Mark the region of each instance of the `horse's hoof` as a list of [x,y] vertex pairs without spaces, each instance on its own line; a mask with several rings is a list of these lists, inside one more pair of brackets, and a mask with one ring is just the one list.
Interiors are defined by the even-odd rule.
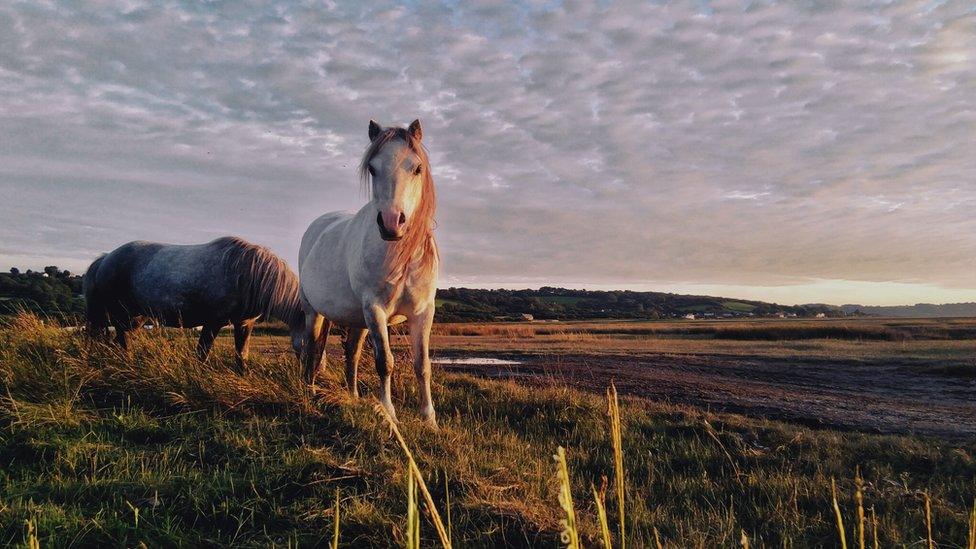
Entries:
[[439,430],[435,415],[432,413],[423,413],[422,411],[421,415],[424,425],[435,432]]

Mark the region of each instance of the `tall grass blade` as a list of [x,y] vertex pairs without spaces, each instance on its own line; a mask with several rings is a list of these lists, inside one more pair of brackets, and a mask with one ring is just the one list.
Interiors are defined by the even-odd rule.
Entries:
[[876,514],[874,506],[872,506],[871,511],[872,530],[873,544],[873,549],[880,549],[878,534],[878,523]]
[[569,549],[577,549],[581,548],[571,490],[571,487],[565,454],[565,450],[561,446],[557,448],[557,454],[553,456],[557,463],[557,472],[559,483],[559,502],[567,517],[559,522],[563,527],[561,534],[561,542]]
[[858,531],[859,549],[866,549],[865,530],[865,516],[863,504],[863,481],[858,468],[856,468],[855,481],[856,490],[855,497],[857,506],[858,524]]
[[592,490],[598,514],[598,519],[601,530],[601,536],[605,549],[612,549],[612,545],[607,516],[603,500],[595,487],[591,485]]
[[925,513],[927,536],[927,543],[928,549],[934,549],[934,542],[932,533],[931,512],[931,503],[929,495],[927,491],[925,493]]
[[969,535],[968,540],[967,549],[976,549],[976,499],[974,499],[973,507],[970,516],[970,520]]
[[841,548],[843,549],[847,549],[846,536],[842,516],[837,497],[836,486],[835,480],[832,477],[831,481],[832,497],[833,508],[835,512]]
[[749,549],[750,545],[749,539],[747,535],[744,530],[742,528],[741,533],[740,542],[742,549]]
[[617,499],[619,530],[619,547],[622,549],[626,548],[625,503],[625,480],[623,463],[622,434],[618,396],[615,386],[612,382],[607,392],[608,404],[608,413],[610,418],[612,443],[614,452],[615,484]]
[[447,532],[448,538],[453,544],[452,527],[451,505],[450,500],[449,480],[446,471],[445,474],[444,480],[445,490],[445,508],[447,524]]
[[334,508],[334,523],[333,536],[331,545],[331,549],[338,549],[340,526],[340,502],[339,491],[337,488],[336,493],[336,498]]
[[663,549],[663,545],[660,539],[659,531],[658,531],[656,527],[653,527],[653,532],[655,541],[655,545],[656,549]]
[[420,544],[419,519],[418,507],[416,489],[416,483],[412,467],[408,468],[407,483],[407,514],[406,545],[407,549],[419,549]]
[[386,420],[408,460],[408,464],[409,468],[413,473],[420,491],[424,497],[428,512],[434,525],[443,546],[447,549],[451,549],[452,545],[443,523],[420,471],[406,442],[399,430],[395,422],[381,405],[377,404],[375,408],[380,415]]
[[968,538],[967,549],[976,549],[976,498],[974,498],[973,508],[970,514],[969,529],[969,534]]
[[26,521],[26,539],[25,539],[28,549],[40,549],[40,545],[35,522],[33,518]]

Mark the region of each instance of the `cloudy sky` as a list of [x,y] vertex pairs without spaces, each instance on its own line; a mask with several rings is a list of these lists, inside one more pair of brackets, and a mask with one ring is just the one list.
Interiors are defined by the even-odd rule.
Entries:
[[367,143],[367,121],[404,125],[417,116],[423,121],[439,196],[438,223],[443,285],[618,287],[713,293],[795,302],[915,303],[976,300],[976,8],[969,0],[888,2],[450,2],[446,4],[349,2],[255,4],[232,2],[169,4],[92,2],[88,7],[33,1],[0,6],[0,267],[59,265],[81,271],[93,257],[133,238],[190,244],[233,233],[269,246],[295,264],[301,233],[317,214],[364,204],[354,169]]

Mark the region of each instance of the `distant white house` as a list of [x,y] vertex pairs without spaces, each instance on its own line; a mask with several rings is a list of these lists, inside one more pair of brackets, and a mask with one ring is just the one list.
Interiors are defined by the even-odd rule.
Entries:
[[691,320],[695,320],[696,319],[696,315],[692,313],[690,313],[683,315],[683,319]]
[[826,318],[826,314],[822,312],[815,314],[815,318],[822,319],[822,318]]

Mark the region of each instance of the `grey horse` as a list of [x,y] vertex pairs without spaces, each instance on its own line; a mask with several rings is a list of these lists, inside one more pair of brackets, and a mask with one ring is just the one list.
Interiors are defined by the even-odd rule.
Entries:
[[275,317],[283,321],[291,328],[293,348],[300,359],[305,318],[299,299],[299,280],[284,261],[268,249],[235,237],[223,237],[204,244],[192,245],[175,245],[141,241],[129,242],[95,260],[88,269],[83,280],[88,330],[93,337],[108,340],[108,325],[115,327],[115,341],[126,349],[126,332],[139,327],[149,318],[169,327],[203,327],[196,352],[201,360],[206,358],[219,331],[227,324],[233,324],[237,367],[242,370],[248,355],[248,342],[255,322],[261,318]]

